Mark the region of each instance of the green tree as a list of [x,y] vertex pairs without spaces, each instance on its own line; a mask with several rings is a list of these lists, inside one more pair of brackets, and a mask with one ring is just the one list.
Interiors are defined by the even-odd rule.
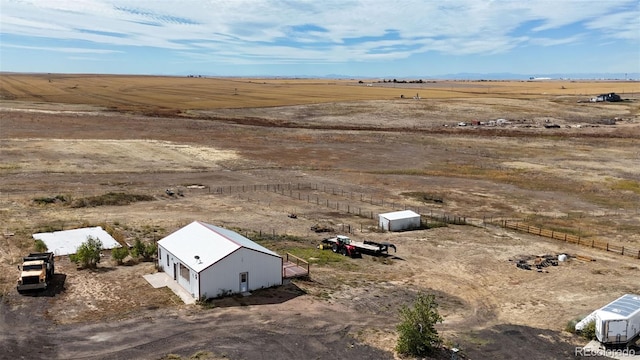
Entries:
[[443,343],[434,326],[438,323],[443,321],[437,310],[438,305],[434,295],[419,293],[411,309],[405,305],[400,309],[401,321],[397,326],[397,330],[399,334],[396,350],[399,354],[422,357],[430,354]]
[[70,254],[70,260],[84,268],[95,268],[100,261],[100,253],[102,249],[102,242],[97,238],[89,236],[86,241],[79,246],[75,254]]
[[123,264],[123,260],[129,255],[129,249],[126,247],[120,247],[112,249],[111,253],[112,259],[114,259],[118,265],[122,265]]
[[36,252],[46,252],[48,249],[47,245],[45,244],[43,240],[39,239],[38,238],[35,242],[34,247]]
[[140,239],[136,239],[131,251],[131,255],[135,258],[141,258],[145,261],[150,261],[155,255],[157,251],[157,244],[153,243],[144,244]]

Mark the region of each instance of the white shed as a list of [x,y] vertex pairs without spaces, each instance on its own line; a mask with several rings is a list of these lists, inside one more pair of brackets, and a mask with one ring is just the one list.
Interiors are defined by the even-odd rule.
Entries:
[[406,210],[400,211],[379,214],[379,227],[384,230],[391,231],[398,231],[416,229],[421,226],[421,219],[420,215],[410,210]]
[[273,286],[282,285],[282,273],[283,265],[281,256],[239,234],[227,229],[196,221],[180,229],[158,241],[158,266],[190,293],[195,298],[211,298],[236,293],[240,293]]
[[624,344],[629,342],[636,338],[640,333],[640,295],[626,294],[595,312],[595,317],[596,337],[601,343],[608,344]]

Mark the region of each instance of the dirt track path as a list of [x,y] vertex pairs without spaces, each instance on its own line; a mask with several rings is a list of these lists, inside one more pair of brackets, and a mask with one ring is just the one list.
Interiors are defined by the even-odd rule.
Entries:
[[[357,342],[349,334],[358,329],[382,320],[376,317],[361,317],[336,305],[330,306],[326,303],[307,299],[303,296],[278,304],[208,309],[190,308],[161,311],[146,311],[131,319],[90,324],[53,325],[43,320],[36,325],[30,315],[22,317],[4,305],[0,306],[0,334],[2,338],[0,344],[4,351],[0,358],[7,359],[158,359],[169,354],[189,356],[199,351],[208,351],[218,356],[225,356],[231,359],[270,359],[293,358],[336,359],[393,359],[393,355]],[[40,307],[45,306],[47,298],[34,298]]]

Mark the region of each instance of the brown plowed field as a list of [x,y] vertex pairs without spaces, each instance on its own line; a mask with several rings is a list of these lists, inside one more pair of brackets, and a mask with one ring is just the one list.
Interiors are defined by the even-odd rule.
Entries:
[[[2,287],[0,314],[1,358],[148,359],[191,357],[218,359],[312,358],[317,359],[393,359],[399,307],[411,303],[418,291],[435,294],[445,321],[437,327],[447,344],[460,346],[464,357],[474,359],[573,359],[575,347],[587,342],[563,330],[569,321],[587,314],[625,293],[640,293],[640,259],[505,229],[488,222],[500,219],[518,219],[530,225],[640,250],[640,85],[636,82],[575,82],[439,81],[416,84],[300,79],[219,79],[113,76],[1,74],[0,79],[0,279]],[[14,289],[20,257],[33,249],[32,233],[101,224],[124,241],[155,241],[195,219],[262,236],[261,243],[279,252],[291,252],[311,261],[311,281],[297,280],[285,287],[215,301],[212,308],[184,305],[169,289],[153,289],[141,276],[154,271],[153,264],[132,262],[116,267],[106,251],[97,271],[79,270],[66,258],[57,259],[55,287],[47,293],[20,296]],[[315,248],[327,234],[309,230],[318,223],[359,240],[390,241],[399,249],[389,258],[344,258]],[[401,233],[377,232],[376,214],[406,208],[418,210],[432,223],[444,216],[466,219],[471,225],[451,225]],[[155,200],[120,206],[73,207],[70,203],[110,192],[152,195]],[[574,259],[540,272],[517,269],[515,259],[562,253],[594,257],[592,263]],[[627,100],[617,103],[581,102],[605,92],[616,92]],[[67,201],[45,204],[42,200],[60,195]],[[177,190],[184,196],[167,196],[165,189]],[[269,240],[265,234],[289,236]]]

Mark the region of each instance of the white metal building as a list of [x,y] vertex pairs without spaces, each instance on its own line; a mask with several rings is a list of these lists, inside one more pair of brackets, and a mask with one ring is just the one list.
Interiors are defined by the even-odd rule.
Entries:
[[607,344],[624,344],[632,340],[640,334],[640,295],[626,294],[595,312],[596,338],[601,342]]
[[420,215],[410,210],[405,210],[403,211],[399,211],[379,214],[379,227],[384,230],[391,231],[399,231],[415,229],[419,228],[421,224],[421,219]]
[[160,267],[195,298],[210,298],[275,286],[282,284],[282,257],[245,237],[233,231],[205,223],[195,221],[158,241],[158,262]]

